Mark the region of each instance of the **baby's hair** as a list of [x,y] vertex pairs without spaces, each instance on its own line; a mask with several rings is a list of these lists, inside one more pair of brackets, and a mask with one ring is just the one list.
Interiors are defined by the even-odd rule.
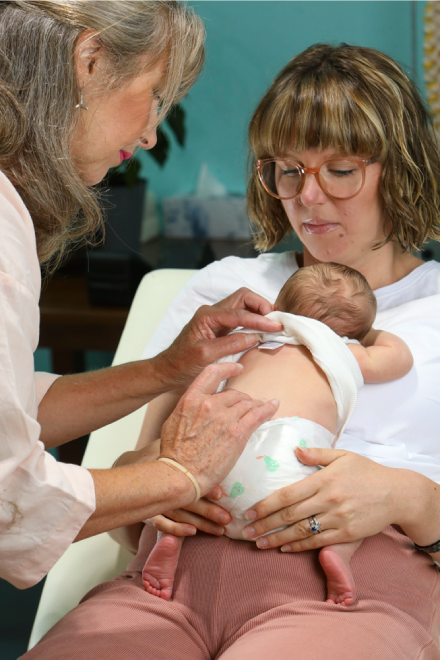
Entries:
[[375,296],[365,277],[356,270],[346,266],[330,262],[312,265],[298,269],[283,286],[275,302],[276,308],[280,311],[313,318],[329,326],[336,334],[361,341],[370,330],[376,316],[377,304]]

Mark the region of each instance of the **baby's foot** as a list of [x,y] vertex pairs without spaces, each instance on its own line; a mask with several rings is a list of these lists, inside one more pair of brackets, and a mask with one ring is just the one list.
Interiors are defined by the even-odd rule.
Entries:
[[172,595],[174,576],[180,552],[181,540],[172,535],[165,534],[156,544],[149,556],[144,566],[142,574],[143,583],[147,592],[168,601]]
[[350,566],[350,560],[354,553],[353,544],[349,543],[346,544],[336,544],[322,548],[319,554],[319,560],[327,578],[327,598],[326,602],[348,606],[354,604],[356,599],[355,583]]

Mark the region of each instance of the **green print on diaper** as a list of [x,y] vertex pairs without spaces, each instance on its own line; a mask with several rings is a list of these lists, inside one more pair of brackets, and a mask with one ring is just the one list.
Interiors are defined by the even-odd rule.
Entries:
[[308,445],[305,439],[300,439],[299,443],[299,447],[303,447],[307,448],[308,446]]
[[230,495],[229,496],[230,498],[234,498],[244,493],[244,489],[243,485],[239,482],[237,482],[233,484]]
[[267,456],[264,456],[264,460],[266,465],[267,470],[271,472],[275,472],[280,466],[279,462]]

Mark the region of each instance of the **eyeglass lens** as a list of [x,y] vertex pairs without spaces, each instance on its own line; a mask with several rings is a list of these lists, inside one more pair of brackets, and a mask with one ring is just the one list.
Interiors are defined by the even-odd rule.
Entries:
[[[363,182],[363,171],[357,163],[349,160],[339,159],[322,164],[318,174],[319,181],[325,192],[334,197],[342,199],[353,196],[361,189]],[[265,163],[260,171],[265,188],[271,194],[284,199],[291,198],[297,195],[300,189],[304,175],[295,163],[285,160],[277,160]]]

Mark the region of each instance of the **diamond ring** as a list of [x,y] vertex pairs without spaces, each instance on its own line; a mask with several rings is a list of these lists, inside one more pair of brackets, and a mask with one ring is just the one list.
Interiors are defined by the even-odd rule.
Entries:
[[321,525],[319,521],[317,520],[315,516],[313,516],[309,518],[308,519],[310,530],[313,534],[316,534],[321,532]]

